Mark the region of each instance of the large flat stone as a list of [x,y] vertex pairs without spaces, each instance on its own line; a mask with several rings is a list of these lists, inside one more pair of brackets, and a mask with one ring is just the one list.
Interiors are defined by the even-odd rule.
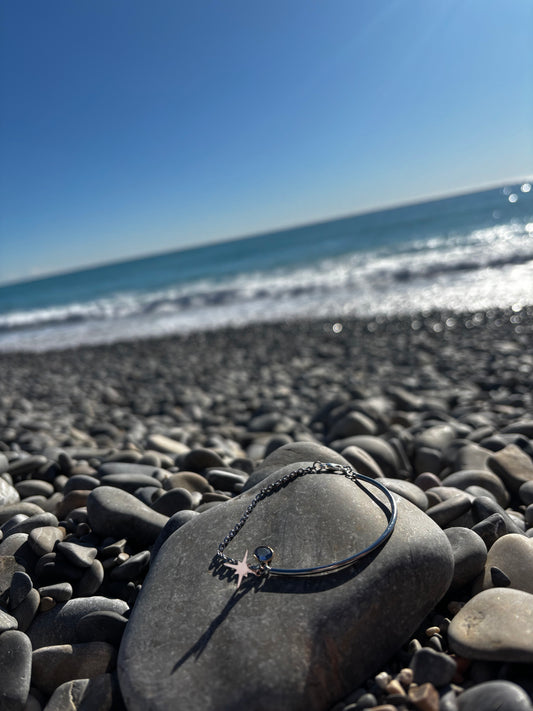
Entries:
[[[125,632],[119,656],[119,679],[128,711],[171,709],[177,700],[190,711],[227,711],[244,708],[322,711],[329,708],[378,669],[405,642],[447,590],[453,573],[453,557],[447,538],[433,521],[409,502],[400,498],[398,521],[393,535],[381,549],[345,570],[319,577],[258,579],[248,576],[238,590],[231,570],[213,564],[217,546],[238,520],[259,489],[296,467],[292,465],[270,475],[263,484],[190,520],[164,543],[142,589]],[[308,567],[341,559],[371,544],[386,526],[385,512],[358,486],[335,474],[308,474],[259,503],[228,549],[227,554],[240,559],[261,544],[271,545],[278,554],[278,567]],[[387,501],[372,485],[366,485],[377,500]]]
[[451,649],[458,654],[467,658],[508,662],[516,662],[533,663],[533,594],[509,588],[493,588],[482,591],[466,603],[453,619],[448,629],[448,637]]

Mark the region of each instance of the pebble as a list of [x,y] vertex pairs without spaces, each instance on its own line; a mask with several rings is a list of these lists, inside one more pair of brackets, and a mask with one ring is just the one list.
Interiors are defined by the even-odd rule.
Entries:
[[99,596],[77,598],[55,606],[52,610],[38,616],[27,631],[34,649],[49,645],[57,645],[70,643],[75,641],[75,628],[81,618],[93,611],[112,611],[122,615],[129,609],[127,603],[118,599],[111,599]]
[[471,507],[471,498],[466,494],[462,493],[451,497],[446,500],[427,509],[426,514],[442,528],[444,528],[455,521],[463,514],[469,511]]
[[110,580],[136,580],[144,576],[148,569],[150,562],[150,552],[146,550],[138,553],[130,557],[124,562],[113,568],[110,574]]
[[[235,708],[253,704],[258,683],[274,708],[303,707],[319,695],[325,708],[343,696],[367,677],[369,670],[385,662],[448,588],[453,568],[451,549],[445,536],[427,516],[409,502],[400,498],[398,521],[393,535],[368,566],[363,563],[357,575],[350,568],[329,579],[267,579],[264,593],[246,587],[236,596],[233,576],[208,569],[222,534],[230,529],[262,484],[257,488],[199,515],[173,534],[162,547],[144,583],[122,640],[119,662],[120,685],[129,711],[146,708],[148,697],[155,708],[166,709],[178,693],[182,704],[193,708],[200,692],[204,708]],[[376,517],[375,502],[342,476],[302,476],[254,511],[254,525],[242,527],[234,554],[241,556],[253,547],[261,531],[270,532],[266,542],[279,549],[274,539],[291,541],[291,550],[284,553],[288,566],[304,567],[318,560],[331,560],[340,545],[352,549],[362,546],[362,540],[348,540],[365,534],[371,541],[383,524]],[[302,650],[320,660],[321,672],[312,685],[306,685],[310,660],[302,657]],[[317,651],[316,625],[328,630],[328,654]],[[287,517],[287,511],[305,503],[306,521],[314,521],[311,529],[298,517]],[[191,589],[202,590],[202,606],[192,604]],[[291,464],[271,474],[271,482],[294,469]],[[216,634],[206,633],[205,618],[216,620]],[[358,511],[357,531],[346,525]],[[393,615],[397,623],[392,628],[380,622]],[[160,690],[156,701],[150,692],[155,682]],[[408,577],[401,572],[405,564],[411,569]],[[247,631],[252,623],[254,630],[253,640]],[[339,640],[353,639],[350,647]],[[350,614],[355,603],[359,614]],[[275,644],[275,654],[266,653]],[[417,560],[420,568],[413,568],[413,560]],[[269,455],[274,458],[284,447]],[[386,589],[379,582],[388,579]],[[254,676],[256,684],[247,683]]]
[[484,488],[492,494],[497,502],[503,507],[508,505],[510,497],[500,478],[492,472],[487,470],[467,470],[455,472],[446,477],[443,482],[445,486],[452,486],[464,490],[472,486],[476,486]]
[[533,711],[533,706],[527,693],[520,686],[508,681],[493,680],[484,682],[464,691],[458,698],[458,707],[459,711]]
[[481,592],[468,601],[452,620],[448,630],[448,639],[452,650],[463,657],[484,660],[531,663],[533,659],[533,594],[509,588],[491,588]]
[[77,622],[75,632],[75,640],[81,642],[104,641],[114,646],[118,649],[119,644],[126,627],[127,619],[122,615],[116,612],[108,610],[101,610],[89,613],[84,616]]
[[77,679],[66,682],[57,687],[45,707],[43,711],[91,711],[111,711],[122,708],[119,689],[113,674],[104,673],[90,679]]
[[182,510],[172,515],[167,522],[152,547],[151,552],[151,561],[153,562],[162,545],[173,533],[184,525],[189,521],[199,515],[198,511]]
[[522,502],[527,506],[533,503],[533,481],[528,481],[520,485],[519,491],[519,495]]
[[428,499],[425,493],[417,486],[414,483],[397,479],[384,478],[379,481],[386,486],[389,490],[405,498],[419,508],[420,510],[425,511],[428,509]]
[[101,486],[116,487],[132,494],[138,489],[142,487],[152,487],[161,488],[163,484],[154,477],[142,474],[130,473],[116,473],[112,474],[108,474],[101,477]]
[[29,544],[36,555],[41,556],[53,551],[55,546],[58,541],[62,541],[65,537],[66,531],[62,526],[45,526],[35,528],[30,531],[28,540]]
[[6,505],[15,504],[20,501],[20,497],[19,493],[16,488],[0,476],[0,507],[4,507]]
[[9,591],[9,598],[10,608],[12,609],[18,606],[27,596],[33,587],[32,581],[30,577],[27,573],[20,571],[16,571],[13,575]]
[[184,510],[189,510],[193,509],[193,493],[184,488],[173,488],[165,493],[154,502],[151,508],[155,511],[169,517],[178,512]]
[[95,559],[98,552],[97,548],[79,543],[72,540],[64,540],[57,543],[55,547],[56,552],[60,554],[70,563],[77,567],[86,568],[90,567]]
[[495,542],[488,553],[482,585],[483,589],[493,587],[491,568],[496,568],[504,574],[509,581],[509,586],[514,589],[523,591],[533,594],[533,539],[517,534],[508,534]]
[[43,647],[33,651],[32,658],[32,682],[41,692],[51,695],[59,685],[72,680],[93,678],[112,670],[115,664],[116,652],[113,646],[105,642],[95,642],[55,645]]
[[203,471],[212,467],[219,467],[224,466],[224,461],[215,451],[205,448],[195,448],[186,453],[183,460],[183,468],[191,471],[200,473]]
[[17,619],[18,625],[18,629],[25,632],[30,626],[39,608],[40,602],[40,596],[38,592],[35,588],[32,588],[23,600],[15,607],[11,609],[12,615]]
[[487,558],[487,548],[482,538],[472,530],[464,527],[449,527],[444,532],[451,544],[454,560],[454,572],[450,590],[456,590],[466,585],[472,581],[483,571]]
[[473,526],[471,530],[481,537],[485,544],[488,551],[497,540],[507,534],[507,527],[505,518],[501,513],[497,512],[490,515]]
[[16,571],[24,571],[23,567],[17,562],[14,556],[10,555],[0,555],[0,597],[10,588],[13,575]]
[[415,684],[422,684],[428,682],[432,684],[436,687],[442,687],[450,683],[454,676],[457,666],[455,661],[449,655],[427,648],[423,648],[413,655],[410,665],[413,671],[413,680]]
[[50,497],[54,492],[54,487],[52,483],[46,481],[35,479],[30,479],[17,482],[15,487],[21,499],[33,496],[39,496]]
[[489,497],[478,497],[473,500],[472,505],[472,512],[475,522],[481,521],[496,513],[500,514],[504,522],[507,533],[516,533],[523,534],[523,532],[514,520],[507,514],[505,510]]
[[43,509],[39,506],[35,504],[27,502],[19,502],[17,503],[7,504],[0,507],[0,524],[2,526],[14,516],[18,514],[22,514],[28,516],[44,513]]
[[182,471],[169,475],[163,482],[163,488],[170,490],[174,488],[182,488],[192,492],[199,492],[201,493],[214,491],[213,487],[208,483],[206,478],[195,472],[190,472]]
[[0,634],[8,630],[17,629],[18,627],[18,621],[13,616],[9,614],[0,607]]
[[421,711],[439,711],[439,696],[438,692],[432,684],[428,682],[418,686],[413,686],[409,689],[408,694],[409,700],[413,703],[415,707]]
[[153,544],[169,518],[154,511],[130,494],[115,487],[101,486],[91,492],[87,502],[87,512],[91,527],[98,535],[119,538],[125,537],[136,542],[140,545],[147,545]]
[[0,708],[4,711],[22,711],[27,701],[30,689],[30,681],[32,670],[32,650],[30,641],[25,633],[14,629],[5,631],[0,634]]
[[498,475],[510,492],[514,493],[518,493],[521,485],[529,481],[533,481],[533,461],[521,448],[514,444],[509,444],[506,447],[490,456],[487,461],[488,466]]

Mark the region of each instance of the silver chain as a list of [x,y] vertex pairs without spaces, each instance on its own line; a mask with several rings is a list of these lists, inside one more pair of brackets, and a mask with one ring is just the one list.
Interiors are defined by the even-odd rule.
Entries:
[[[229,544],[245,524],[258,503],[273,493],[278,491],[290,482],[298,478],[311,473],[320,473],[331,472],[344,475],[348,479],[355,482],[359,476],[350,466],[330,463],[324,463],[316,461],[311,465],[307,467],[294,470],[268,485],[260,490],[250,503],[239,520],[229,532],[218,546],[217,552],[219,557],[226,563],[237,564],[237,560],[227,555],[224,551]],[[264,570],[261,566],[249,566],[254,570],[261,572]]]

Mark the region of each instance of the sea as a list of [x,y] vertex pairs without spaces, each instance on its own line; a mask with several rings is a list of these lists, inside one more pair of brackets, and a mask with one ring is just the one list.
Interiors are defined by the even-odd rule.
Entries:
[[336,329],[342,328],[342,319],[354,316],[371,318],[436,310],[472,312],[498,307],[512,307],[516,312],[533,303],[533,189],[529,181],[466,194],[375,211],[208,245],[119,262],[0,287],[0,351],[39,351],[174,334],[256,322],[283,321],[313,317],[331,319]]

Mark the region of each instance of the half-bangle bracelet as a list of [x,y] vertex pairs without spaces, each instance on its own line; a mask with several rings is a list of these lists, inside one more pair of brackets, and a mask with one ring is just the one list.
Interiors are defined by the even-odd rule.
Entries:
[[[296,469],[261,489],[251,501],[240,519],[219,545],[216,556],[228,567],[233,569],[238,576],[238,588],[243,578],[251,574],[257,576],[271,575],[297,577],[322,575],[332,573],[347,567],[376,550],[392,535],[397,519],[397,504],[390,491],[379,481],[358,473],[349,466],[330,463],[316,462],[309,467]],[[259,563],[252,565],[247,565],[247,550],[242,561],[235,560],[225,553],[225,549],[245,524],[258,503],[296,479],[311,473],[315,474],[328,473],[339,474],[359,485],[361,481],[372,485],[385,495],[390,505],[390,512],[381,501],[376,500],[376,504],[384,510],[388,522],[383,532],[367,547],[343,559],[328,564],[307,568],[282,568],[272,567],[273,549],[265,544],[255,548],[254,555]],[[375,497],[362,486],[362,490],[370,497]]]

